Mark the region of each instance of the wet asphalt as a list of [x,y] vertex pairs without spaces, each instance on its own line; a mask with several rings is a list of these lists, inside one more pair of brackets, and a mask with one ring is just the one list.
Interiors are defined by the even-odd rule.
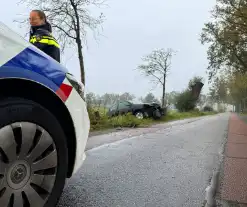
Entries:
[[199,207],[203,206],[205,195],[205,190],[209,183],[214,169],[216,169],[219,163],[219,154],[222,150],[227,133],[229,114],[221,114],[212,116],[175,122],[168,124],[162,124],[146,129],[142,129],[118,132],[106,135],[101,135],[89,138],[87,149],[87,157],[83,166],[76,175],[68,181],[63,194],[58,205],[60,207],[181,207]]

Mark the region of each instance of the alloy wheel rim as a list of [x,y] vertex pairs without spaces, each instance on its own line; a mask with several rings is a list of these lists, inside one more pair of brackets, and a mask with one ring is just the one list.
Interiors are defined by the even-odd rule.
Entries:
[[139,119],[143,119],[143,114],[140,112],[139,111],[136,115],[137,118]]
[[43,207],[51,193],[55,183],[57,168],[57,151],[53,139],[47,131],[41,127],[35,124],[27,122],[18,122],[4,127],[0,129],[0,207],[31,207],[35,206]]

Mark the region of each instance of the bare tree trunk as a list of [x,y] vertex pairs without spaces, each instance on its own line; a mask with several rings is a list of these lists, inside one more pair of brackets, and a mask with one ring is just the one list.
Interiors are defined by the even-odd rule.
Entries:
[[162,107],[165,107],[165,99],[166,85],[166,74],[164,74],[163,88],[162,91]]
[[81,40],[79,37],[77,42],[78,50],[78,55],[80,67],[81,76],[81,80],[84,85],[85,85],[85,71],[84,64],[84,60],[82,52],[82,45]]
[[80,34],[81,36],[80,20],[76,4],[72,1],[70,1],[75,13],[76,23],[76,41],[78,48],[78,55],[80,67],[81,77],[81,81],[84,85],[85,87],[85,75],[84,60],[82,50],[82,43],[81,38]]

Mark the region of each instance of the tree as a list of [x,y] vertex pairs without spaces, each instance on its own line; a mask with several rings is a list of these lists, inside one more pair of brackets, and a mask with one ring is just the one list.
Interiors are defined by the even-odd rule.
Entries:
[[103,95],[100,97],[102,99],[103,105],[104,107],[108,107],[112,105],[118,100],[119,100],[119,97],[121,97],[117,94],[111,94],[107,93]]
[[207,102],[207,96],[204,94],[200,94],[197,104],[199,107],[203,107]]
[[159,103],[159,100],[155,97],[153,93],[149,93],[143,98],[141,98],[141,101],[144,103]]
[[171,66],[171,62],[172,56],[176,53],[170,48],[166,50],[163,49],[155,50],[150,54],[142,58],[142,59],[144,63],[138,66],[138,69],[147,76],[151,78],[154,83],[158,85],[158,84],[162,86],[162,107],[166,106],[165,105],[165,101],[166,83],[166,79]]
[[175,105],[178,110],[183,112],[193,110],[196,106],[199,100],[201,90],[203,86],[202,82],[200,81],[204,78],[198,77],[194,77],[189,81],[188,88],[182,92],[176,97],[176,101]]
[[191,91],[192,90],[194,86],[198,83],[203,82],[203,77],[198,76],[194,76],[189,82],[188,87]]
[[[238,108],[240,104],[244,104],[244,107],[246,107],[247,95],[247,73],[244,74],[240,73],[230,74],[228,81],[228,84],[229,96],[231,103],[235,105]],[[239,112],[239,109],[238,110]]]
[[119,98],[120,100],[125,101],[132,101],[135,97],[136,96],[127,92],[126,92],[122,94],[121,94]]
[[88,28],[94,30],[103,22],[103,16],[102,12],[98,17],[93,17],[90,13],[88,8],[93,5],[98,6],[103,4],[103,0],[41,0],[21,0],[21,3],[24,3],[33,8],[37,8],[45,12],[52,26],[55,30],[55,32],[58,36],[58,40],[64,48],[65,45],[72,44],[77,44],[77,49],[80,67],[81,77],[81,81],[85,86],[85,73],[83,53],[83,41],[85,40]]
[[125,101],[132,101],[135,97],[134,95],[127,92],[126,92],[122,94],[121,95],[112,93],[112,94],[107,93],[99,97],[100,101],[101,99],[101,104],[105,107],[109,107],[116,103],[116,102],[120,100]]
[[197,100],[199,100],[201,90],[204,84],[203,83],[203,78],[199,76],[195,76],[189,81],[188,88],[192,93],[192,96]]
[[196,102],[195,98],[193,98],[190,90],[188,89],[187,89],[182,92],[176,97],[176,101],[175,105],[178,110],[182,112],[190,111],[194,109],[196,106]]
[[220,76],[222,77],[219,77],[215,78],[212,84],[212,85],[209,90],[210,90],[210,93],[209,93],[211,97],[214,102],[219,103],[226,103],[227,101],[228,94],[227,83],[226,77]]
[[176,98],[179,94],[179,92],[173,91],[169,93],[166,93],[166,99],[165,97],[167,105],[171,105],[171,104],[175,105],[176,101]]
[[242,0],[217,0],[216,5],[212,13],[213,20],[205,24],[201,36],[201,40],[202,44],[209,44],[208,53],[207,51],[209,63],[208,68],[209,80],[212,80],[220,71],[231,70],[243,73],[247,71],[247,53],[246,49],[247,35],[247,2]]
[[96,97],[94,93],[90,92],[88,93],[87,93],[85,97],[86,101],[86,102],[88,105],[89,106],[95,105],[96,103]]

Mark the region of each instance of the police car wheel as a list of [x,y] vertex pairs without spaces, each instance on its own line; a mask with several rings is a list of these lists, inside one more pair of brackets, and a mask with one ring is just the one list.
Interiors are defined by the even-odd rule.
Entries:
[[11,98],[0,101],[0,206],[3,207],[51,207],[55,206],[58,201],[64,187],[67,173],[68,160],[65,134],[56,118],[47,110],[37,103],[32,101],[18,98]]

